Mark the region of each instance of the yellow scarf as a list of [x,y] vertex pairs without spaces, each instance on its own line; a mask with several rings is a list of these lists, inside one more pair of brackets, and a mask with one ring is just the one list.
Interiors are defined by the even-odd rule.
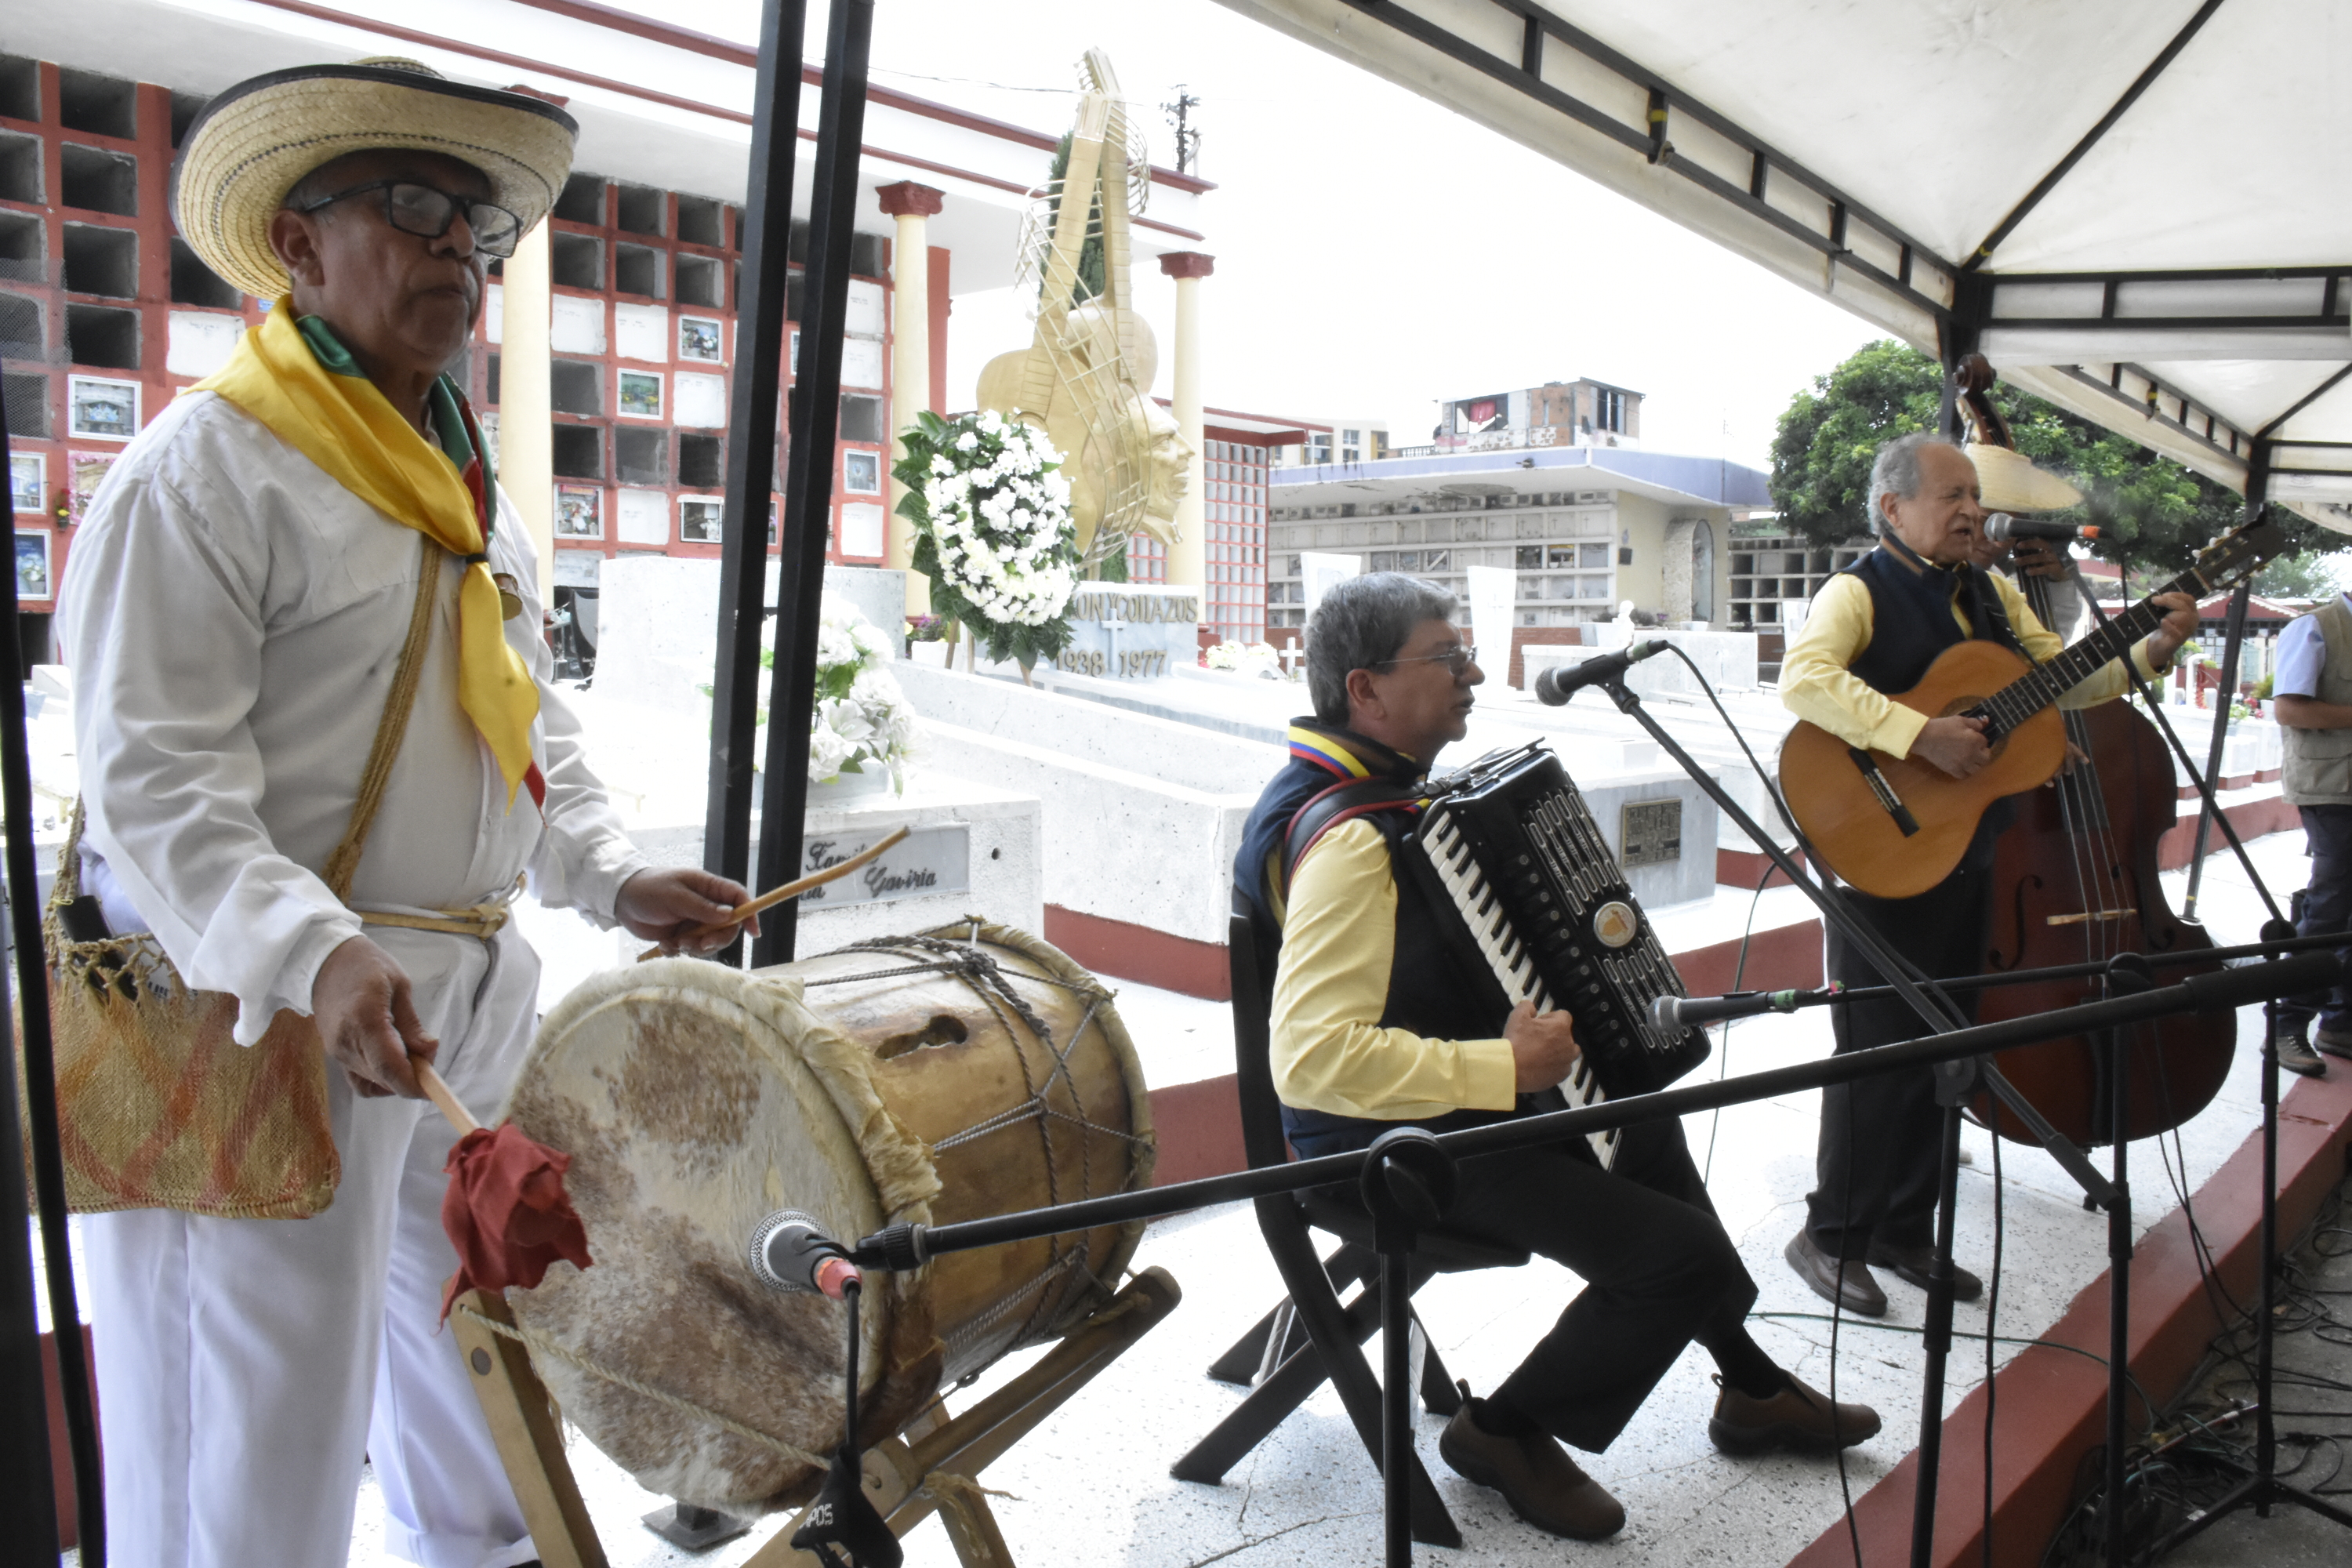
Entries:
[[468,563],[460,584],[458,644],[460,704],[497,759],[510,803],[532,764],[531,727],[540,709],[536,685],[523,659],[505,639],[500,594],[486,563],[486,530],[474,498],[452,460],[425,439],[362,374],[331,373],[296,323],[291,300],[279,300],[258,328],[245,332],[226,366],[192,389],[213,391],[252,416],[355,496],[397,523],[417,530]]

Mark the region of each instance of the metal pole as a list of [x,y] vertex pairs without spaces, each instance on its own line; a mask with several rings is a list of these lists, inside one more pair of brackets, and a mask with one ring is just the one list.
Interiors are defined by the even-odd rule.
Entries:
[[2202,795],[2182,909],[2183,920],[2195,920],[2208,838],[2218,807],[2219,783],[2234,694],[2251,592],[2251,582],[2242,583],[2232,592],[2227,613],[2224,657],[2221,684],[2217,690],[2205,776],[2214,789]]
[[[746,202],[740,218],[742,283],[726,456],[720,584],[703,860],[706,869],[738,881],[749,882],[751,815],[765,602],[766,520],[774,485],[774,445],[787,319],[788,267],[802,73],[800,58],[806,0],[769,0],[763,9]],[[740,963],[740,939],[719,957],[730,965]]]
[[[802,848],[818,632],[834,482],[842,361],[866,84],[874,0],[833,0],[828,26],[812,201],[803,343],[790,405],[790,434],[782,522],[775,646],[757,886],[772,888],[797,875]],[[756,966],[789,962],[794,956],[797,905],[790,901],[767,912],[753,949]]]
[[[2239,661],[2251,592],[2251,577],[2233,591],[2228,610],[2222,680],[2217,698],[2205,776],[2208,787],[2200,791],[2200,805],[2182,909],[2183,919],[2195,920],[2209,833],[2218,809],[2217,792],[2231,705],[2234,701]],[[2266,500],[2272,448],[2267,437],[2256,437],[2250,451],[2245,495],[2248,522],[2258,517]]]
[[[32,838],[16,575],[12,565],[0,586],[0,624],[9,634],[0,667],[0,785],[5,785],[7,877],[17,963],[25,978],[21,1037],[29,1116],[19,1121],[16,1062],[0,1049],[0,1223],[8,1228],[0,1237],[0,1463],[10,1494],[0,1535],[0,1563],[55,1563],[61,1548],[26,1216],[33,1207],[26,1185],[26,1158],[20,1126],[30,1125],[34,1170],[47,1198],[38,1214],[59,1366],[75,1452],[77,1500],[84,1561],[103,1564],[104,1525],[88,1382],[72,1282],[57,1130],[53,1063]],[[0,458],[10,449],[5,407],[0,405]],[[0,969],[0,1017],[5,1016],[9,980]]]
[[1933,1538],[1938,1484],[1947,1361],[1951,1342],[1953,1300],[1951,1249],[1956,1222],[1960,1113],[1958,1102],[1944,1109],[1940,1140],[1937,1231],[1930,1268],[1924,1331],[1923,1397],[1910,1562],[1914,1568],[1928,1568],[1933,1561]]
[[[2345,967],[2329,953],[2302,953],[2296,957],[2200,974],[2173,986],[1797,1064],[1447,1133],[1436,1142],[1457,1161],[1561,1142],[1595,1131],[1811,1090],[1885,1072],[1919,1068],[2192,1011],[2231,1009],[2273,996],[2295,994],[2335,982]],[[1368,1156],[1358,1152],[1327,1155],[1033,1210],[933,1226],[898,1224],[859,1240],[852,1259],[864,1268],[911,1268],[938,1255],[1189,1212],[1196,1208],[1361,1178]]]
[[1383,1351],[1382,1397],[1382,1464],[1386,1568],[1411,1568],[1413,1553],[1411,1529],[1411,1500],[1414,1458],[1410,1405],[1412,1391],[1410,1342],[1412,1313],[1409,1276],[1410,1239],[1384,1244],[1380,1258]]

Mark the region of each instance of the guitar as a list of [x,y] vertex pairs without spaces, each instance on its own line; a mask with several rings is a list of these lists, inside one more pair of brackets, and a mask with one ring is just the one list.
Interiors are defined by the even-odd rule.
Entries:
[[2275,523],[2258,519],[2207,548],[2192,568],[2046,663],[2035,667],[1990,639],[1966,640],[1940,654],[1917,686],[1892,700],[1932,718],[1956,714],[1984,719],[1992,760],[1972,776],[1959,780],[1926,761],[1854,747],[1808,721],[1798,721],[1782,744],[1779,773],[1783,795],[1815,853],[1844,881],[1868,895],[1888,899],[1913,897],[1936,886],[1958,865],[1986,809],[1998,798],[2037,787],[2053,776],[2065,758],[2066,734],[2055,703],[2061,696],[2130,649],[2164,619],[2153,598],[2177,590],[2200,599],[2234,584],[2288,547]]

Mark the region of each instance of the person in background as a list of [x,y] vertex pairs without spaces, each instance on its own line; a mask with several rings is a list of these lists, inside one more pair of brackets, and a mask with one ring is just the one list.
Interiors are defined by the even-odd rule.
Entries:
[[[2274,709],[2284,743],[2283,795],[2301,814],[2311,866],[2307,885],[2298,896],[2298,932],[2307,936],[2352,931],[2352,596],[2339,593],[2289,623],[2278,640],[2273,689]],[[2320,1053],[2352,1058],[2352,988],[2341,984],[2328,991],[2292,998],[2279,1005],[2273,1043],[2281,1066],[2305,1076],[2324,1076],[2328,1068]]]

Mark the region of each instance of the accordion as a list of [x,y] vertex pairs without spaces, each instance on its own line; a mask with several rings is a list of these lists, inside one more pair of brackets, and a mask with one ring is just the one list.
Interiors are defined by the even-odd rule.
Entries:
[[[1702,1064],[1711,1050],[1703,1028],[1660,1029],[1651,1012],[1654,998],[1685,994],[1678,975],[1631,892],[1580,795],[1552,752],[1534,742],[1515,750],[1489,754],[1437,785],[1413,837],[1423,855],[1405,858],[1425,874],[1436,902],[1460,914],[1456,950],[1475,973],[1491,973],[1507,1006],[1529,1000],[1538,1012],[1562,1008],[1572,1015],[1580,1058],[1557,1092],[1569,1109],[1662,1089]],[[1587,1135],[1604,1169],[1613,1163],[1621,1129]]]

